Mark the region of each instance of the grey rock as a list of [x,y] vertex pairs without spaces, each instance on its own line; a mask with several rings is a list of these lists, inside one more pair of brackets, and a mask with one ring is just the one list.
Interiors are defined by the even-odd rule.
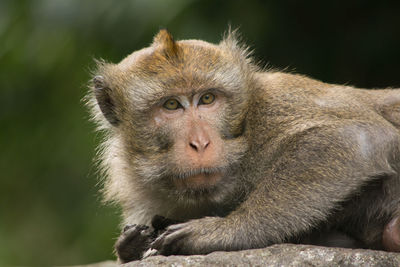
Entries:
[[400,267],[400,253],[391,253],[380,251],[357,249],[329,248],[306,245],[280,244],[272,246],[262,249],[257,249],[232,252],[215,252],[208,255],[180,256],[171,256],[167,257],[161,256],[156,256],[150,257],[141,261],[136,261],[123,265],[124,267],[143,266],[174,266],[178,267],[191,266],[278,266],[282,267],[287,266],[303,266],[365,266]]
[[[140,261],[131,262],[120,266],[126,267],[141,266],[172,266],[176,267],[195,266],[275,266],[283,267],[287,266],[294,267],[299,266],[303,267],[314,266],[369,266],[400,267],[400,253],[391,253],[380,251],[357,249],[331,248],[305,245],[281,244],[272,246],[262,249],[258,249],[230,252],[216,252],[206,255],[180,256],[153,256]],[[104,265],[96,265],[96,267],[112,267],[119,266],[115,263],[109,262]]]
[[[117,267],[122,266],[117,263],[118,262],[112,261],[105,261],[103,262],[94,263],[92,264],[80,265],[68,266],[71,267]],[[61,265],[60,267],[62,267]]]

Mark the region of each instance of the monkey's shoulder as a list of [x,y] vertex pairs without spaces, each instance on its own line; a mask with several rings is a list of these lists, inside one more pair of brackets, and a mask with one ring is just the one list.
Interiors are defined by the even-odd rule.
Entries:
[[282,110],[288,110],[288,112],[295,110],[302,111],[304,116],[308,113],[314,117],[320,115],[324,116],[328,114],[342,118],[365,118],[370,120],[371,116],[378,115],[395,124],[400,126],[400,89],[380,89],[376,90],[370,89],[362,89],[349,86],[325,83],[308,77],[303,75],[280,72],[264,72],[262,73],[256,73],[255,77],[262,91],[263,101],[273,103],[268,106],[274,107],[278,107]]
[[317,80],[308,77],[304,75],[284,72],[270,71],[260,72],[255,73],[255,78],[265,85],[269,85],[273,88],[280,88],[284,87],[290,89],[303,87],[305,88],[326,86],[327,84]]

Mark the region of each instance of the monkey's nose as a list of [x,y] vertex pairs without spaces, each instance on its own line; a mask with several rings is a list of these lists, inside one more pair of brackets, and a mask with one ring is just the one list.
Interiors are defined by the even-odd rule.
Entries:
[[210,144],[209,140],[204,139],[202,140],[191,140],[189,144],[191,148],[197,152],[204,152],[209,145]]

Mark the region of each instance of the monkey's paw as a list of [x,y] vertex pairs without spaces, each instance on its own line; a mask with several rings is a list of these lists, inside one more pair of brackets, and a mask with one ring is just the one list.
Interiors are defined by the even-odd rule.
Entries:
[[222,247],[224,234],[219,232],[222,228],[221,221],[224,219],[217,217],[208,217],[200,219],[194,220],[184,223],[172,225],[166,228],[166,231],[159,236],[150,246],[150,250],[146,252],[145,257],[155,255],[182,255],[205,254],[218,250],[222,250],[225,248]]
[[124,263],[136,260],[140,260],[142,257],[144,252],[149,248],[152,241],[154,240],[153,233],[148,226],[144,225],[127,225],[118,239],[115,245],[116,252],[121,263]]

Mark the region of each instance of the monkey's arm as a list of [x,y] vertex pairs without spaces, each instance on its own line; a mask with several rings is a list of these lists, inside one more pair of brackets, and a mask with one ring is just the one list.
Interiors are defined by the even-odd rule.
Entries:
[[[276,243],[280,243],[310,230],[328,218],[340,204],[356,192],[364,184],[379,175],[393,173],[386,159],[389,152],[384,150],[389,146],[378,145],[373,139],[373,133],[374,129],[362,130],[356,135],[351,134],[359,128],[351,126],[339,129],[316,129],[299,135],[293,143],[286,144],[288,148],[265,172],[265,177],[239,208],[226,217],[208,217],[170,226],[151,246],[163,255],[180,254],[204,254],[219,250],[237,250],[263,247]],[[376,153],[382,156],[377,158]]]

